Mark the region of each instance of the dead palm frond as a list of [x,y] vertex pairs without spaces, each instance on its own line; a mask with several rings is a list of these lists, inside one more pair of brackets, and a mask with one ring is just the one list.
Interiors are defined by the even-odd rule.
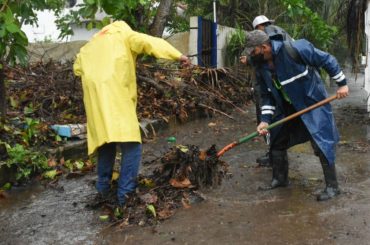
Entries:
[[364,16],[368,5],[368,0],[350,0],[347,15],[347,27],[346,25],[347,33],[347,41],[353,63],[353,69],[356,73],[358,71],[359,63],[359,56],[362,50],[361,47],[362,47],[364,34],[365,26]]

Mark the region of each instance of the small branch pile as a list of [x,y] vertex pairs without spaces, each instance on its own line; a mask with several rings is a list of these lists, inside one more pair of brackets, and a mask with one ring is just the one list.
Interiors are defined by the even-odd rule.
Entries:
[[194,146],[178,146],[169,150],[161,159],[154,160],[148,164],[157,166],[151,175],[139,177],[139,186],[135,194],[130,195],[127,199],[125,208],[122,212],[123,216],[118,218],[114,213],[115,201],[115,189],[109,199],[97,203],[91,202],[88,206],[96,208],[103,208],[104,211],[115,224],[119,223],[123,226],[132,225],[151,225],[170,217],[174,214],[175,210],[182,207],[186,208],[190,208],[192,204],[203,200],[203,198],[197,190],[206,188],[215,187],[221,184],[222,179],[228,174],[228,165],[224,162],[218,159],[216,155],[217,151],[214,145],[206,151],[200,151],[198,147]]
[[49,123],[70,123],[85,122],[85,118],[83,104],[82,89],[80,81],[73,75],[72,64],[62,64],[55,62],[50,62],[46,64],[38,63],[29,66],[25,68],[19,67],[12,68],[8,71],[7,76],[9,83],[7,92],[8,96],[9,116],[22,116],[27,113],[31,117],[40,118]]
[[[138,111],[139,118],[162,119],[167,121],[169,116],[174,115],[182,122],[186,121],[190,113],[202,111],[212,113],[218,112],[225,115],[232,109],[237,109],[242,110],[239,107],[249,102],[252,98],[252,92],[250,80],[250,73],[237,71],[225,68],[216,69],[214,68],[204,68],[195,66],[188,69],[179,69],[154,65],[144,65],[138,65],[139,100]],[[154,100],[144,99],[148,97]]]
[[[181,121],[186,121],[191,113],[200,112],[211,114],[217,112],[228,116],[227,112],[234,108],[241,110],[239,106],[248,103],[252,97],[252,91],[250,81],[250,72],[236,72],[225,68],[219,69],[195,67],[180,69],[172,63],[168,64],[139,64],[137,68],[138,96],[138,119],[161,119],[167,122],[169,118],[174,116]],[[73,75],[71,63],[62,64],[55,62],[44,63],[36,63],[25,68],[19,67],[6,69],[8,84],[7,94],[8,100],[8,122],[14,117],[23,122],[25,117],[40,119],[44,129],[53,124],[66,124],[85,123],[86,121],[83,103],[83,94],[80,80]]]
[[[252,98],[251,94],[250,77],[248,73],[239,74],[236,76],[227,68],[218,69],[195,67],[187,69],[178,69],[164,66],[139,64],[137,70],[139,99],[138,104],[138,112],[139,118],[160,119],[174,114],[181,118],[190,111],[199,107],[226,110],[245,103]],[[8,70],[7,75],[9,81],[8,94],[11,115],[17,114],[23,114],[26,106],[33,110],[33,115],[51,123],[85,123],[81,82],[73,74],[71,63],[63,65],[55,62],[50,62],[46,64],[37,63],[26,68],[16,67]]]

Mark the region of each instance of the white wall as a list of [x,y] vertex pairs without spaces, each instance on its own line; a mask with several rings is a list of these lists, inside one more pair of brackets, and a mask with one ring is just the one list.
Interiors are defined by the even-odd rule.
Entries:
[[230,27],[218,25],[217,28],[217,68],[224,67],[226,64],[226,49],[230,36],[236,29]]
[[70,41],[79,41],[90,40],[93,35],[99,31],[99,29],[95,29],[87,30],[83,25],[82,27],[78,26],[75,26],[71,29],[73,29],[74,35],[71,36],[67,39]]
[[197,55],[198,51],[197,49],[198,31],[198,17],[196,16],[192,17],[190,17],[190,23],[189,44],[188,42],[189,48],[188,47],[189,53],[187,54],[191,56],[190,59],[192,64],[197,65],[198,65],[198,61],[197,56],[193,56],[193,55]]
[[[369,1],[367,10],[365,14],[365,24],[366,44],[366,56],[365,77],[364,85],[366,92],[367,90],[368,95],[370,94],[370,3]],[[367,107],[367,109],[370,113],[370,97],[368,96]]]
[[58,37],[60,33],[61,32],[57,30],[55,23],[56,18],[53,12],[49,11],[37,11],[38,25],[38,26],[27,25],[23,25],[22,28],[29,40],[29,42],[33,42],[49,40],[54,42],[58,41]]

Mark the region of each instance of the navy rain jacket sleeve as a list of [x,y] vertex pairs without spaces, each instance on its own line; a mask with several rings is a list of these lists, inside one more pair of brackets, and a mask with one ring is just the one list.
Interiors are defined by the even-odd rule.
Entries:
[[311,66],[325,69],[331,78],[336,81],[337,86],[342,86],[347,85],[346,77],[338,65],[336,58],[328,53],[314,47],[311,43],[304,39],[301,39],[291,43],[293,47],[298,52],[303,62],[304,63]]
[[267,86],[265,82],[262,81],[264,80],[263,75],[267,76],[266,75],[266,73],[256,72],[256,78],[260,87],[261,105],[261,122],[265,122],[270,124],[274,115],[276,111],[276,107],[275,102],[272,95],[271,96],[271,91]]

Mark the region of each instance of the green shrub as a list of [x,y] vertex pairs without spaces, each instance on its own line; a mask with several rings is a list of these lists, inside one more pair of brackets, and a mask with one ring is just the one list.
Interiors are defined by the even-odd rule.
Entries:
[[244,30],[239,26],[237,26],[236,30],[231,34],[227,43],[226,52],[226,58],[227,64],[231,66],[237,63],[241,54],[245,47],[246,41],[246,34]]
[[13,147],[7,146],[7,149],[9,157],[6,163],[8,167],[16,165],[17,169],[16,179],[19,180],[23,179],[27,179],[33,174],[39,173],[49,169],[47,162],[47,157],[43,154],[39,152],[34,152],[28,149],[24,148],[24,145],[17,144]]

